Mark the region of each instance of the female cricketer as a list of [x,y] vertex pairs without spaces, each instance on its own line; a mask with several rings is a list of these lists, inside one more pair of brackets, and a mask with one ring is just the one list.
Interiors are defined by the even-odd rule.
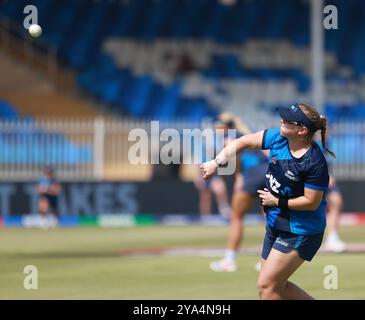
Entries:
[[326,206],[325,194],[329,181],[327,161],[319,146],[313,139],[316,132],[320,129],[323,149],[335,157],[334,153],[326,147],[326,118],[322,116],[312,107],[303,103],[277,109],[282,119],[280,128],[268,129],[252,134],[243,136],[231,142],[220,152],[216,158],[201,165],[202,177],[207,179],[214,175],[220,166],[224,166],[235,155],[245,149],[270,149],[269,165],[266,175],[264,190],[258,190],[266,216],[266,233],[263,245],[262,256],[262,263],[258,281],[258,288],[260,299],[313,299],[309,294],[287,279],[300,267],[305,260],[311,261],[321,245],[326,224],[325,210]]

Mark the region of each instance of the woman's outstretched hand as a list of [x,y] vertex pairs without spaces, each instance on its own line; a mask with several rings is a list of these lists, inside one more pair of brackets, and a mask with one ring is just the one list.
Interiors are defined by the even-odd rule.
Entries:
[[201,165],[200,167],[203,179],[207,180],[215,174],[216,174],[218,167],[218,165],[215,160],[211,160],[202,164]]

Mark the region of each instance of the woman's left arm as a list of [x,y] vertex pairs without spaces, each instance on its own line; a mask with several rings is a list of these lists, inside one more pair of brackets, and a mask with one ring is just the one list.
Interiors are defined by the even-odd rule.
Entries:
[[[315,210],[320,206],[323,196],[323,191],[319,190],[316,190],[305,187],[304,190],[304,195],[299,197],[293,198],[288,199],[288,208],[293,210],[306,211],[311,211]],[[258,190],[259,196],[261,198],[263,206],[274,206],[279,207],[279,198],[273,195],[266,189],[263,190]]]

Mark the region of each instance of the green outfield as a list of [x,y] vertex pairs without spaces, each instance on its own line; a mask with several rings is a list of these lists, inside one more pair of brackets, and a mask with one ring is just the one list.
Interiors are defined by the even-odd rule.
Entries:
[[[207,267],[214,258],[203,256],[126,256],[122,254],[129,250],[168,248],[224,248],[228,231],[226,226],[193,226],[175,227],[159,226],[109,229],[97,228],[69,228],[49,230],[29,229],[0,229],[0,299],[257,299],[256,283],[258,274],[254,267],[259,258],[259,254],[240,255],[238,261],[240,271],[233,273],[214,273]],[[319,253],[311,263],[305,263],[291,279],[319,299],[365,299],[365,253],[349,253],[337,254]],[[360,227],[343,227],[341,235],[345,241],[352,243],[365,243],[365,226]],[[250,226],[245,229],[244,246],[259,246],[262,242],[264,231],[262,226]],[[38,270],[38,290],[26,290],[22,284],[26,276],[22,271],[26,265],[35,265]],[[335,265],[338,271],[338,290],[325,290],[323,284],[326,275],[322,272],[326,265]]]

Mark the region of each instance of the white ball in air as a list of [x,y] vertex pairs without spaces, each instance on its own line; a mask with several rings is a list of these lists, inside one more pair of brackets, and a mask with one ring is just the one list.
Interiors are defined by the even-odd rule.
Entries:
[[42,34],[42,30],[40,26],[38,24],[34,24],[29,27],[29,32],[32,37],[38,37]]

